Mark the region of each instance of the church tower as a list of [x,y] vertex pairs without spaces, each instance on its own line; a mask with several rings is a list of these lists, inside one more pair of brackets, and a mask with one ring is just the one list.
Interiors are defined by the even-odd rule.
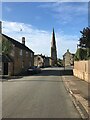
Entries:
[[57,56],[56,43],[55,38],[54,27],[53,29],[52,37],[51,46],[51,66],[56,66],[57,62]]

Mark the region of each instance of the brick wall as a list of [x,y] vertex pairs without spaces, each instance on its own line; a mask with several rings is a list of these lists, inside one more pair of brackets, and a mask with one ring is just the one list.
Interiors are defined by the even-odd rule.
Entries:
[[88,82],[90,82],[90,60],[86,61],[75,61],[74,63],[74,67],[73,71],[74,75],[75,76]]

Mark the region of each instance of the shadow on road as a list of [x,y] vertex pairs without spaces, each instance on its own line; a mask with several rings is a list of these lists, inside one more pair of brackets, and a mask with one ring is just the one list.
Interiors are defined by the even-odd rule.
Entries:
[[66,70],[43,70],[39,73],[35,74],[24,74],[24,73],[19,76],[16,77],[19,78],[17,77],[29,76],[63,76],[68,75],[66,76],[71,75],[73,75],[73,70],[68,70],[70,69]]
[[69,70],[42,70],[42,72],[38,74],[34,74],[34,76],[62,76],[65,75],[63,76],[68,75],[66,76],[70,75],[73,75],[73,70],[69,69],[71,70],[67,69]]
[[15,80],[13,79],[19,79],[24,77],[22,76],[2,76],[1,81],[2,82],[4,82],[8,80],[13,80],[11,79]]
[[73,70],[68,70],[70,69],[66,70],[62,70],[62,76],[65,75],[63,76],[67,75],[65,76],[73,75]]
[[[68,75],[66,76],[73,75],[73,70],[71,69],[55,68],[56,69],[51,68],[49,69],[41,69],[43,70],[39,73],[31,75],[33,74],[29,74],[25,73],[15,76],[12,76],[4,78],[5,79],[7,80],[10,79],[8,80],[13,79],[18,79],[28,76],[26,77],[31,76],[63,76]],[[5,80],[4,79],[4,81],[5,81]]]

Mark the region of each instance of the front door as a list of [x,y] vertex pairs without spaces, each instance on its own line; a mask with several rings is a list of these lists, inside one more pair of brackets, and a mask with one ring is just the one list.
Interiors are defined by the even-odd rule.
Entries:
[[8,75],[8,63],[4,63],[4,72],[3,70],[4,74],[4,75]]

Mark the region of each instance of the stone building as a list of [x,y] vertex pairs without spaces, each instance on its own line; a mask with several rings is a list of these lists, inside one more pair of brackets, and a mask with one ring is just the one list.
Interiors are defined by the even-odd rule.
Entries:
[[49,57],[45,57],[45,67],[50,67],[51,65],[51,58]]
[[68,48],[67,52],[63,55],[63,62],[64,66],[73,66],[74,64],[74,54],[70,53]]
[[2,74],[5,75],[16,75],[21,72],[29,68],[29,67],[34,65],[34,52],[25,45],[25,37],[22,37],[22,43],[21,43],[17,41],[12,38],[8,37],[7,35],[1,34],[0,41],[2,41],[2,56],[1,54],[2,58]]
[[42,55],[37,54],[39,55],[34,55],[34,66],[43,67],[44,67],[44,64],[45,56],[41,54]]
[[51,66],[56,66],[57,64],[57,55],[56,44],[55,37],[54,28],[53,30],[52,36],[51,47]]
[[34,55],[34,66],[42,67],[46,67],[50,66],[50,57],[46,57],[45,55],[39,54],[38,55]]

